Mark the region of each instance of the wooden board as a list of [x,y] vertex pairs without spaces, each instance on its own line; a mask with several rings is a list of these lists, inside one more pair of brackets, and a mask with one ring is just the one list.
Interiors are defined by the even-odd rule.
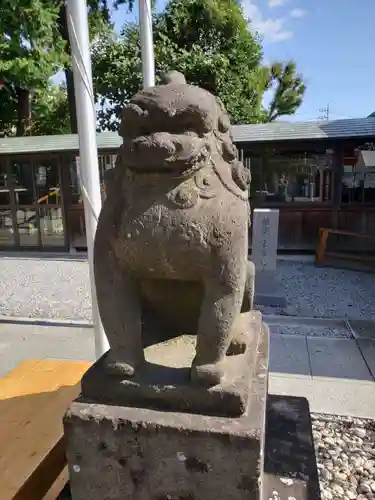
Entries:
[[360,262],[374,262],[375,256],[369,256],[344,252],[338,252],[326,251],[327,243],[328,238],[330,234],[337,235],[342,235],[352,237],[375,239],[375,236],[366,234],[350,232],[350,231],[325,228],[319,228],[319,234],[318,243],[316,251],[316,264],[320,265],[324,263],[325,257],[331,257],[335,258],[352,260],[356,260]]
[[78,396],[80,389],[80,380],[91,364],[87,362],[44,360],[28,360],[23,362],[6,376],[0,379],[0,500],[42,500],[66,465],[62,420],[64,414],[72,400]]
[[59,496],[66,485],[69,479],[68,467],[67,466],[59,476],[48,492],[43,498],[43,500],[55,500],[59,498]]
[[361,238],[375,239],[375,235],[373,235],[362,233],[355,232],[344,230],[335,229],[323,228],[323,230],[325,230],[332,234],[349,236]]

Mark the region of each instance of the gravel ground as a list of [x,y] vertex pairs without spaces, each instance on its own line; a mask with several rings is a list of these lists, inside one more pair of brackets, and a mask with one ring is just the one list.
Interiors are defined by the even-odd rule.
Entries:
[[315,445],[322,500],[375,500],[375,421],[348,417],[342,417],[314,414],[312,418],[314,442]]
[[[88,264],[83,260],[64,259],[0,257],[0,315],[72,319],[91,319],[91,309],[89,293]],[[355,319],[372,319],[375,315],[375,283],[374,274],[356,271],[327,268],[317,268],[311,263],[281,260],[278,264],[278,278],[285,288],[288,304],[287,310],[279,311],[274,309],[264,312],[279,313],[297,316],[350,318]]]
[[351,332],[348,328],[330,327],[326,326],[322,327],[323,326],[297,325],[288,325],[268,324],[271,334],[292,335],[302,336],[325,337],[333,338],[350,339],[354,337]]
[[324,267],[315,267],[314,263],[286,261],[278,262],[278,278],[284,287],[288,304],[284,314],[311,317],[336,317],[356,319],[373,318],[375,314],[375,278],[374,273],[344,269],[339,269]]
[[0,258],[0,314],[10,316],[35,317],[61,319],[84,319],[91,320],[91,307],[87,261],[66,259],[66,260],[12,258]]

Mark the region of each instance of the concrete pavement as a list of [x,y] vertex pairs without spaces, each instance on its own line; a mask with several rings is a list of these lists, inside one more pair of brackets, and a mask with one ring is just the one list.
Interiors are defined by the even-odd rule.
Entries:
[[[375,322],[367,321],[357,321],[350,324],[354,337],[353,339],[271,334],[270,361],[270,392],[274,393],[308,397],[312,412],[329,413],[375,418]],[[83,327],[61,326],[6,323],[0,323],[0,376],[5,374],[25,359],[37,359],[52,358],[94,361],[94,350],[93,329],[87,325]]]

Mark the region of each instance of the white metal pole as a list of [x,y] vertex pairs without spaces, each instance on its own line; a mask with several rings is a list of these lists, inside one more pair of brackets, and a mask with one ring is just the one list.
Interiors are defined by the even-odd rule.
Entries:
[[143,83],[144,88],[155,86],[155,68],[154,55],[153,40],[152,19],[151,0],[139,0],[139,18],[140,30],[141,52],[142,59]]
[[88,12],[86,0],[67,0],[66,5],[69,36],[71,48],[75,95],[79,141],[80,159],[78,170],[84,202],[87,244],[92,301],[92,306],[95,340],[95,354],[97,359],[109,349],[109,344],[101,323],[97,303],[93,262],[93,248],[97,222],[101,208],[101,196],[98,157],[96,138],[96,114],[93,91],[88,22]]

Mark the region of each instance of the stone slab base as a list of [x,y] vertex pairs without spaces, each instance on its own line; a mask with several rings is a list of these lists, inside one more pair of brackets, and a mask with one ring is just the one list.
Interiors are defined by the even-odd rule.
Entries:
[[208,500],[257,500],[261,498],[267,381],[268,336],[263,334],[256,367],[250,390],[250,412],[238,418],[219,417],[97,404],[80,399],[72,404],[64,419],[64,426],[72,494],[73,500],[128,500]]
[[[255,369],[257,356],[263,356],[259,348],[263,336],[268,336],[268,328],[262,324],[262,315],[257,311],[241,314],[235,327],[249,340],[245,353],[226,357],[225,377],[222,383],[213,387],[205,387],[190,382],[190,367],[195,355],[196,336],[183,335],[169,340],[151,345],[145,349],[146,362],[138,371],[134,377],[125,379],[108,375],[105,370],[105,355],[91,367],[82,379],[82,396],[97,403],[171,411],[178,411],[208,415],[234,417],[242,415],[251,403],[250,395],[252,380],[256,375]],[[260,361],[267,364],[268,358],[264,358]]]
[[269,395],[267,399],[266,429],[263,487],[264,487],[263,500],[276,498],[280,500],[289,500],[293,498],[300,500],[321,500],[316,460],[312,434],[312,426],[308,401],[304,398],[298,397]]
[[254,303],[258,305],[265,306],[285,308],[287,304],[285,293],[281,285],[277,279],[276,272],[257,272],[255,282],[255,290]]
[[[256,498],[260,500],[276,499],[281,500],[289,500],[293,498],[300,500],[321,500],[312,435],[312,428],[308,402],[305,398],[269,395],[267,399],[266,416],[266,429],[263,474],[263,490],[257,497],[250,493],[249,499]],[[69,482],[57,500],[72,500]],[[80,473],[72,471],[73,476]],[[225,462],[229,457],[223,457]]]

